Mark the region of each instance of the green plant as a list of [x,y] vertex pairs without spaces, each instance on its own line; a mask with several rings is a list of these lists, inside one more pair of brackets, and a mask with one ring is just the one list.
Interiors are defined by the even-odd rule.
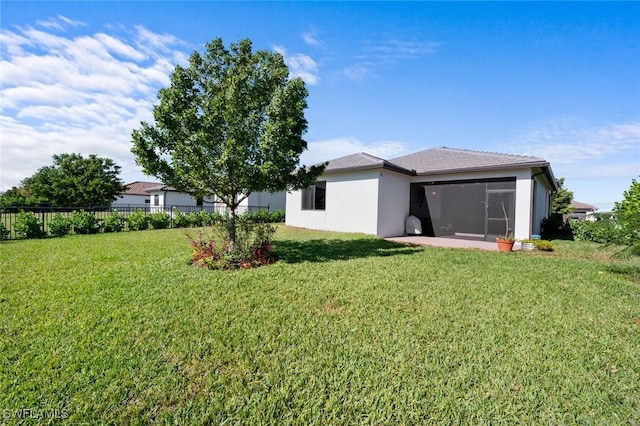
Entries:
[[230,241],[224,226],[216,225],[207,231],[201,230],[194,234],[189,232],[185,233],[192,248],[191,263],[196,266],[211,269],[245,269],[272,263],[276,260],[273,252],[272,237],[276,230],[273,225],[264,223],[252,224],[245,220],[238,223],[237,230],[236,248],[233,252],[229,251]]
[[189,222],[187,218],[177,207],[173,207],[172,218],[172,227],[177,228],[184,228],[188,226],[189,226]]
[[189,226],[194,227],[199,227],[203,226],[203,216],[199,213],[201,212],[193,211],[187,214],[186,217]]
[[541,231],[542,237],[547,239],[552,238],[570,238],[572,235],[572,229],[569,221],[565,221],[562,214],[553,213],[548,217],[541,221]]
[[128,226],[129,230],[136,230],[134,231],[143,230],[147,230],[149,226],[149,219],[142,210],[136,209],[127,219]]
[[29,239],[37,238],[41,238],[45,236],[45,234],[42,228],[42,222],[31,212],[27,212],[21,211],[16,218],[16,221],[14,225],[14,230],[19,237]]
[[541,251],[554,251],[554,245],[550,241],[544,240],[533,240],[533,245],[534,243],[535,248]]
[[90,234],[97,233],[101,230],[101,225],[99,220],[94,213],[81,210],[82,211],[74,211],[71,216],[70,220],[73,230],[77,234]]
[[68,234],[71,229],[72,225],[71,221],[69,217],[60,213],[56,213],[51,220],[47,223],[50,234],[54,236],[62,236]]
[[127,221],[126,217],[122,216],[117,212],[113,212],[105,218],[103,224],[103,228],[104,232],[119,232],[123,230],[125,226]]
[[281,209],[277,209],[271,213],[271,222],[274,223],[284,223],[285,221],[285,211]]
[[10,234],[10,230],[6,228],[5,224],[1,222],[0,223],[0,240],[7,240]]
[[148,219],[150,226],[154,229],[164,229],[169,227],[171,223],[171,217],[167,213],[163,212],[158,212],[149,214]]

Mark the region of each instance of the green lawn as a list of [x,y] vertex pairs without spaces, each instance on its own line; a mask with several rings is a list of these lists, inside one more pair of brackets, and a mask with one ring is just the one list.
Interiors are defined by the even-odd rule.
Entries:
[[274,245],[280,259],[274,266],[222,273],[197,269],[186,264],[191,250],[180,230],[146,231],[0,243],[0,423],[41,422],[85,423],[124,424],[170,423],[177,424],[414,424],[418,423],[565,424],[640,425],[640,264],[637,260],[613,263],[607,253],[593,245],[557,241],[555,253],[505,253],[401,246],[368,236],[295,230],[281,226]]

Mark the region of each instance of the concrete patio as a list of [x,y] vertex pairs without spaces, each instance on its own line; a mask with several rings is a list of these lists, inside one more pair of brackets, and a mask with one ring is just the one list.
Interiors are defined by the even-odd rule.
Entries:
[[[415,236],[405,236],[401,237],[396,237],[386,238],[386,240],[392,241],[404,244],[419,245],[424,245],[449,248],[471,248],[484,250],[497,251],[498,248],[496,243],[477,240],[467,240],[459,238],[445,238],[437,237]],[[520,243],[515,243],[513,250],[515,251],[520,248]]]

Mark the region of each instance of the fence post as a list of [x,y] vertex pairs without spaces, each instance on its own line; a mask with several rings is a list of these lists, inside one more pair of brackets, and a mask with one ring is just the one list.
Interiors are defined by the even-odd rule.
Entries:
[[44,208],[41,212],[41,216],[42,220],[41,219],[42,226],[41,224],[43,235],[47,234],[46,233],[45,226],[45,213]]

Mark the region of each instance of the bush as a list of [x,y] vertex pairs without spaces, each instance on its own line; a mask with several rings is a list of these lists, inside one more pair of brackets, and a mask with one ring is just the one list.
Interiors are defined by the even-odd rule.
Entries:
[[269,210],[262,209],[255,211],[246,213],[246,218],[248,222],[259,223],[267,223],[271,222],[271,216]]
[[277,209],[271,213],[271,222],[274,223],[284,223],[285,221],[285,211],[281,209]]
[[56,213],[53,217],[48,223],[48,227],[49,231],[52,236],[62,236],[67,234],[71,230],[72,224],[70,218],[60,213]]
[[161,212],[157,212],[149,215],[147,220],[153,229],[164,229],[169,227],[171,223],[171,217],[167,213]]
[[172,227],[177,228],[185,228],[185,227],[189,226],[189,222],[186,216],[175,207],[173,208],[172,217]]
[[146,230],[149,226],[149,222],[148,218],[142,210],[136,209],[127,219],[129,230]]
[[188,221],[189,226],[194,227],[198,227],[202,226],[203,222],[203,216],[200,215],[200,212],[192,211],[186,215],[187,223]]
[[589,241],[606,244],[622,244],[625,239],[625,229],[616,220],[608,218],[596,221],[589,221],[571,220],[570,223],[574,239],[584,241]]
[[14,226],[14,230],[19,237],[28,239],[37,238],[41,238],[45,236],[44,232],[42,228],[42,223],[32,212],[28,212],[20,211],[16,219]]
[[5,240],[9,238],[10,233],[9,229],[6,228],[5,224],[0,222],[0,240]]
[[94,213],[80,210],[82,211],[74,211],[70,217],[70,221],[74,231],[77,234],[92,234],[100,232],[101,225],[99,220]]
[[533,245],[534,245],[536,249],[543,251],[554,251],[554,247],[552,243],[550,241],[542,240],[533,240]]
[[117,212],[113,212],[105,218],[103,224],[103,228],[104,232],[119,232],[123,230],[125,226],[127,221],[125,217],[121,215]]
[[549,217],[542,220],[541,225],[541,233],[542,237],[546,239],[557,238],[564,238],[572,236],[572,229],[568,221],[565,221],[562,215],[554,213],[549,216]]
[[210,232],[200,231],[194,235],[186,233],[193,250],[191,263],[196,266],[211,269],[244,269],[273,263],[275,258],[272,248],[272,237],[276,229],[272,224],[251,224],[245,221],[239,221],[236,231],[236,246],[233,253],[229,253],[229,241],[227,229],[220,225],[213,227]]

